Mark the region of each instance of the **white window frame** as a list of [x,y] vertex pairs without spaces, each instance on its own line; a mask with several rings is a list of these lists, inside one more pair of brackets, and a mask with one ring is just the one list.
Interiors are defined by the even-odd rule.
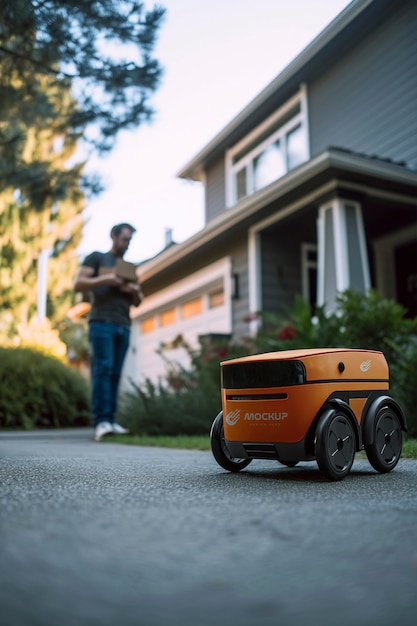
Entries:
[[[226,153],[226,203],[229,208],[238,202],[236,180],[237,173],[244,168],[246,169],[246,191],[245,198],[255,193],[254,182],[254,161],[263,151],[279,140],[284,150],[285,175],[288,171],[288,160],[286,139],[290,132],[300,125],[304,132],[306,160],[310,158],[307,91],[307,87],[303,83],[297,93],[273,114],[229,150]],[[290,110],[298,106],[300,111],[274,132],[262,141],[256,144],[256,139],[266,133],[270,127],[274,127]],[[235,163],[233,161],[236,155],[251,144],[255,144],[253,148]]]

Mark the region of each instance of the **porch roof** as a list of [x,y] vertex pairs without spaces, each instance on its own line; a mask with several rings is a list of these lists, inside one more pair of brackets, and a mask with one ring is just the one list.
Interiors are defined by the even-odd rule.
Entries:
[[406,202],[417,209],[417,173],[397,163],[354,153],[338,148],[328,148],[270,185],[247,197],[211,221],[201,230],[181,244],[169,247],[154,257],[141,264],[139,271],[142,282],[151,281],[167,272],[171,272],[183,265],[190,266],[198,256],[205,253],[214,243],[228,241],[236,234],[246,230],[254,224],[276,212],[294,213],[298,210],[322,203],[335,194],[354,193]]

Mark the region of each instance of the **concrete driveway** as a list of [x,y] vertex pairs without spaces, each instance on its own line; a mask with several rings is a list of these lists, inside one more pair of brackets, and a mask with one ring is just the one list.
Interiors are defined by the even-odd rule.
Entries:
[[417,461],[402,460],[392,474],[378,475],[364,459],[355,461],[351,474],[340,483],[327,482],[312,462],[289,469],[275,462],[255,461],[241,474],[227,474],[216,464],[210,452],[185,451],[92,442],[92,429],[35,433],[0,433],[0,622],[2,626],[278,626],[353,626],[416,626],[417,612]]

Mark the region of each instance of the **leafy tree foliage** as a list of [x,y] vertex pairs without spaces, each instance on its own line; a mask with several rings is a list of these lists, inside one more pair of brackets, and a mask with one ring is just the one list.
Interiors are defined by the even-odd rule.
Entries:
[[[147,100],[159,83],[161,72],[159,64],[151,55],[164,12],[160,6],[146,12],[143,2],[133,0],[3,0],[0,7],[0,60],[6,67],[2,74],[18,76],[21,81],[19,85],[8,84],[8,100],[16,104],[16,95],[38,97],[37,114],[48,111],[50,104],[39,88],[39,81],[46,76],[51,88],[72,84],[77,103],[62,115],[63,128],[71,128],[74,135],[81,135],[90,129],[87,139],[99,150],[109,150],[119,129],[134,128],[153,113]],[[34,113],[31,102],[28,107],[23,107],[31,117]]]

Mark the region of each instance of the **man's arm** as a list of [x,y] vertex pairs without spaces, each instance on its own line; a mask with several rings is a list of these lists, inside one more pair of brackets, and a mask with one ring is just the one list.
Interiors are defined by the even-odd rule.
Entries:
[[78,271],[73,284],[74,291],[79,292],[86,292],[91,291],[97,287],[105,285],[119,287],[123,284],[123,280],[116,276],[115,272],[111,271],[94,276],[94,269],[87,266],[81,266]]
[[128,293],[132,296],[132,304],[137,307],[142,301],[144,296],[139,282],[140,281],[136,282],[128,281],[121,287],[121,291]]

